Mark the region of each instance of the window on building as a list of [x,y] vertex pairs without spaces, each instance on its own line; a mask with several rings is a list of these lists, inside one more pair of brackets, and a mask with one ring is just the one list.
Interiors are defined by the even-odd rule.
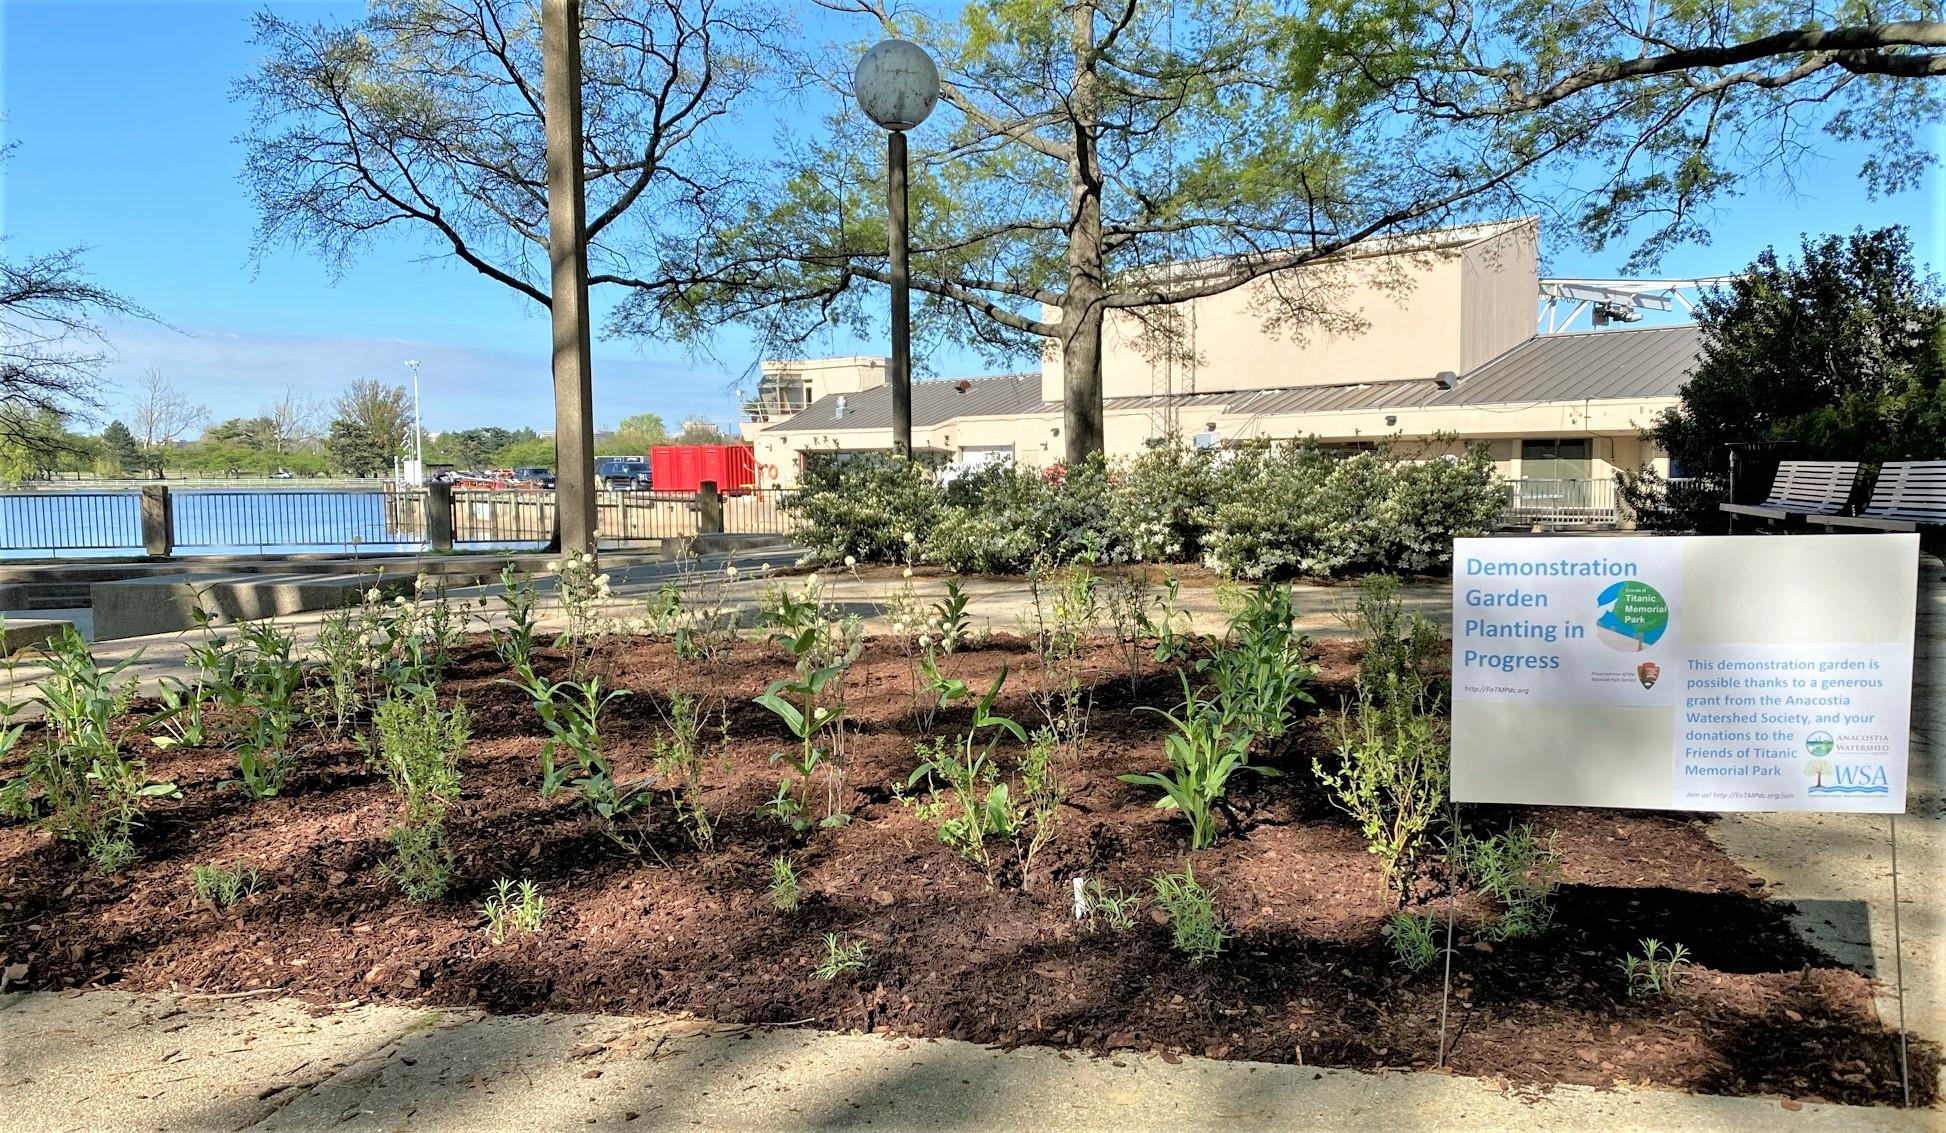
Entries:
[[1591,473],[1591,441],[1586,438],[1573,439],[1523,440],[1521,452],[1521,473],[1523,478],[1530,480],[1587,480]]

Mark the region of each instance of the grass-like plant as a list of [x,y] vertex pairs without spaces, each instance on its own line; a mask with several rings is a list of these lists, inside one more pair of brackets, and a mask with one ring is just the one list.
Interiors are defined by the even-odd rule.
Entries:
[[770,861],[771,879],[769,885],[769,897],[773,907],[782,912],[793,912],[799,907],[801,896],[799,883],[794,866],[787,856],[779,855]]
[[845,941],[836,933],[825,933],[822,939],[825,955],[813,972],[819,980],[829,981],[844,973],[855,972],[863,969],[867,955],[865,945],[857,941]]
[[1501,917],[1481,930],[1486,938],[1497,941],[1532,937],[1544,931],[1553,921],[1552,897],[1561,880],[1561,856],[1551,832],[1545,839],[1536,837],[1530,825],[1522,824],[1485,838],[1462,835],[1455,839],[1455,854],[1471,883],[1492,897],[1501,906]]
[[1109,889],[1098,879],[1090,879],[1079,897],[1080,912],[1091,932],[1099,926],[1118,932],[1131,931],[1135,924],[1135,914],[1140,905],[1141,896],[1118,889]]
[[1665,946],[1655,938],[1645,938],[1640,943],[1641,953],[1628,953],[1619,963],[1630,996],[1659,996],[1675,989],[1690,965],[1687,949],[1679,943]]
[[512,933],[536,934],[542,927],[546,914],[546,903],[537,883],[524,879],[516,883],[510,879],[502,878],[495,882],[495,892],[486,899],[482,911],[487,921],[487,934],[492,944],[499,945]]
[[1215,843],[1214,809],[1225,797],[1230,778],[1239,771],[1250,770],[1269,776],[1279,774],[1273,768],[1253,767],[1249,762],[1250,734],[1231,730],[1215,705],[1198,697],[1183,675],[1184,703],[1176,714],[1148,707],[1168,720],[1175,731],[1164,738],[1164,749],[1170,764],[1168,771],[1120,775],[1123,782],[1160,788],[1164,796],[1155,803],[1158,808],[1179,810],[1191,823],[1191,849],[1207,848]]
[[[702,801],[702,777],[705,760],[705,729],[710,714],[701,699],[685,692],[671,695],[667,707],[657,706],[670,732],[653,740],[653,768],[656,776],[664,785],[679,823],[697,847],[706,848],[713,843],[714,831],[711,819]],[[717,713],[718,749],[728,758],[729,724],[726,711]]]
[[220,909],[228,908],[256,892],[260,884],[260,873],[253,867],[226,867],[214,864],[194,866],[191,872],[191,889],[194,896]]
[[413,902],[437,899],[447,888],[452,862],[444,831],[447,812],[459,797],[460,777],[457,760],[469,737],[469,716],[463,705],[456,703],[450,711],[441,711],[430,688],[395,694],[380,702],[373,714],[373,739],[366,741],[367,756],[382,772],[402,804],[399,819],[387,834],[397,860],[388,868]]
[[1186,861],[1182,872],[1158,874],[1151,880],[1156,903],[1166,914],[1171,925],[1173,946],[1188,956],[1192,963],[1201,963],[1220,954],[1230,935],[1214,906],[1214,892],[1195,880],[1192,865]]
[[1395,955],[1395,962],[1409,971],[1417,973],[1431,966],[1444,951],[1438,940],[1436,920],[1428,914],[1397,911],[1391,915],[1388,925],[1388,933]]

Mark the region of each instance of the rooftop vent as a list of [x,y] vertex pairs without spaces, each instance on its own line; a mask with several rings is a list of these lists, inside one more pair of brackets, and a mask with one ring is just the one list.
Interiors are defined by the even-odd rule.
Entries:
[[835,418],[842,419],[847,415],[848,407],[847,397],[840,395],[835,402],[834,413]]
[[1443,371],[1436,375],[1434,381],[1437,388],[1443,391],[1449,391],[1455,388],[1459,383],[1459,379],[1454,371]]
[[963,394],[969,391],[972,384],[970,380],[964,379],[954,382],[954,387],[956,391]]

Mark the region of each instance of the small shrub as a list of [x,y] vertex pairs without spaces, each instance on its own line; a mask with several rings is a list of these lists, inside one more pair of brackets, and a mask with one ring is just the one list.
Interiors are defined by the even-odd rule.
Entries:
[[1304,686],[1315,674],[1316,667],[1303,660],[1304,639],[1293,632],[1289,586],[1264,582],[1249,594],[1242,609],[1232,618],[1228,643],[1197,666],[1210,674],[1216,689],[1216,709],[1225,726],[1243,734],[1247,741],[1258,737],[1272,742],[1284,736],[1294,705],[1314,701]]
[[1214,908],[1214,892],[1195,881],[1191,864],[1186,862],[1180,874],[1157,874],[1152,881],[1156,903],[1168,916],[1175,948],[1188,956],[1193,964],[1217,957],[1230,935]]
[[826,955],[813,971],[819,980],[830,981],[843,973],[861,971],[866,961],[866,948],[862,942],[855,941],[843,942],[837,933],[825,933],[822,940]]
[[798,879],[793,865],[787,857],[780,855],[771,860],[771,880],[769,886],[769,897],[774,908],[782,912],[793,912],[799,907],[801,896]]
[[1629,996],[1658,996],[1674,989],[1690,965],[1686,948],[1679,943],[1665,947],[1655,938],[1645,938],[1640,942],[1641,954],[1629,953],[1618,964],[1627,983]]
[[[935,776],[945,784],[944,792],[935,787],[924,815],[936,823],[938,838],[993,879],[994,865],[985,845],[988,836],[1015,840],[1024,824],[1023,804],[1000,778],[992,753],[1005,734],[1025,743],[1028,736],[1018,723],[991,710],[1008,676],[1004,666],[986,692],[975,701],[969,729],[951,741],[938,736],[930,746],[920,745],[918,751],[924,758],[905,784],[908,789],[923,780],[931,784]],[[943,677],[928,656],[926,664],[942,705],[972,696],[963,681]],[[1038,757],[1036,786],[1049,813],[1052,809],[1045,796],[1051,788],[1058,803],[1058,787],[1047,764],[1051,744]],[[1051,813],[1041,816],[1051,823]]]
[[281,791],[289,770],[291,733],[299,715],[296,698],[303,681],[302,663],[294,657],[294,635],[278,628],[272,620],[239,624],[234,681],[226,689],[226,700],[249,714],[243,736],[237,741],[238,778],[224,785],[242,788],[254,801],[273,797]]
[[[541,752],[541,797],[550,799],[564,789],[573,789],[577,799],[592,811],[605,829],[612,834],[616,822],[652,801],[649,783],[617,783],[611,762],[605,754],[598,717],[610,702],[630,694],[625,689],[602,690],[599,679],[591,677],[584,683],[539,681],[539,691],[530,689],[538,715],[549,734]],[[563,763],[556,758],[563,749],[571,756],[572,764]]]
[[510,879],[502,878],[496,881],[494,894],[487,898],[482,909],[487,921],[487,934],[494,945],[502,944],[510,933],[537,933],[542,927],[546,913],[545,900],[536,882],[523,879],[517,884]]
[[1337,805],[1356,821],[1371,853],[1379,859],[1384,885],[1399,900],[1404,897],[1417,864],[1433,837],[1432,830],[1446,803],[1450,759],[1442,723],[1402,689],[1398,674],[1388,674],[1381,691],[1361,690],[1360,699],[1341,719],[1337,767],[1330,769],[1314,758],[1313,768]]
[[[112,725],[132,700],[133,682],[115,682],[133,659],[102,670],[79,634],[69,628],[44,646],[44,663],[50,672],[40,683],[35,697],[47,727],[46,737],[29,752],[23,774],[0,789],[0,808],[13,817],[31,818],[59,839],[79,843],[96,870],[112,874],[135,856],[133,834],[148,799],[181,796],[174,783],[149,782],[143,762],[123,755]],[[0,719],[0,755],[19,747],[25,725],[6,725],[16,711],[10,707]]]
[[230,867],[209,864],[195,866],[191,872],[191,890],[194,897],[208,902],[219,909],[229,908],[257,891],[260,881],[259,873],[254,867]]
[[1437,940],[1435,919],[1427,914],[1417,914],[1400,911],[1392,914],[1388,924],[1390,940],[1395,953],[1395,962],[1414,973],[1425,970],[1437,960],[1443,950]]
[[1520,939],[1540,934],[1553,922],[1552,897],[1561,879],[1561,856],[1552,833],[1544,840],[1536,838],[1530,826],[1523,824],[1484,839],[1462,835],[1456,839],[1456,852],[1470,882],[1495,899],[1501,907],[1501,917],[1482,932],[1490,940]]
[[450,712],[441,711],[430,688],[394,694],[380,703],[373,714],[373,738],[365,742],[368,758],[380,768],[401,803],[400,818],[387,834],[397,860],[388,868],[411,900],[421,902],[439,898],[447,887],[452,861],[444,833],[446,813],[459,796],[460,778],[457,761],[469,737],[469,717],[463,705],[456,703]]

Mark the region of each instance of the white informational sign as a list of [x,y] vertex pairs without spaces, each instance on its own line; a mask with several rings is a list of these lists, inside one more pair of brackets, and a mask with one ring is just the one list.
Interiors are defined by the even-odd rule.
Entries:
[[1903,813],[1905,804],[1918,552],[1916,534],[1713,537],[1507,537],[1455,540],[1453,601],[1452,793],[1454,801],[1715,811],[1774,810]]

